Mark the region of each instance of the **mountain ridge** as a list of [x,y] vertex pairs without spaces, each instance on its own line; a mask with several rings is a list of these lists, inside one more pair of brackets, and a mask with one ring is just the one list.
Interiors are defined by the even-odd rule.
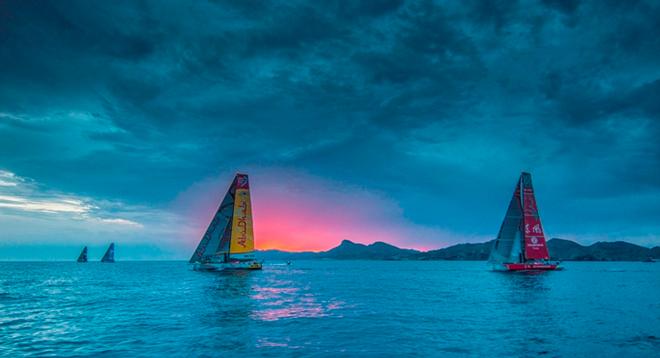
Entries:
[[[326,251],[316,252],[290,252],[279,250],[257,250],[262,259],[271,260],[331,259],[340,260],[461,260],[484,261],[488,259],[493,240],[482,243],[465,243],[453,245],[445,248],[427,251],[400,248],[385,242],[379,241],[366,245],[347,240],[343,240],[339,245]],[[567,261],[643,261],[649,258],[660,260],[660,246],[649,248],[623,241],[605,242],[599,242],[586,246],[570,240],[555,238],[548,240],[548,246],[552,259]]]

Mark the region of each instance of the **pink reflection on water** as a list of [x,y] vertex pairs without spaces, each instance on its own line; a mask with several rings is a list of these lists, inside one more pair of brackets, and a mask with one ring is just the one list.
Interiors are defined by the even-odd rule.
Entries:
[[[281,319],[294,318],[312,318],[325,317],[330,315],[332,311],[342,308],[342,302],[335,301],[327,302],[319,302],[312,293],[301,292],[301,288],[285,287],[254,287],[255,294],[250,297],[253,299],[259,301],[259,308],[251,312],[254,319],[265,321],[273,321]],[[281,284],[284,282],[277,282]]]
[[306,305],[295,305],[290,307],[275,309],[268,309],[255,311],[254,314],[257,319],[265,321],[273,321],[288,318],[315,318],[328,316],[328,313],[319,305],[312,306]]
[[300,290],[297,288],[287,288],[265,287],[259,287],[255,288],[256,294],[252,296],[253,299],[260,300],[265,300],[272,299],[280,297],[285,294],[292,294]]

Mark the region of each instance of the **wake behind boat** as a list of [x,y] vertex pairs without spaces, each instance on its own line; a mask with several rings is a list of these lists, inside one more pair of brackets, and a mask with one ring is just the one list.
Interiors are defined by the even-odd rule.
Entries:
[[523,172],[520,177],[515,189],[504,220],[490,253],[489,262],[494,270],[515,271],[543,271],[560,269],[558,262],[550,262],[548,249],[543,231],[531,180],[531,174]]
[[248,177],[245,173],[236,175],[217,211],[189,262],[193,264],[193,269],[209,271],[236,270],[260,270],[263,265],[254,258],[254,239],[252,215]]

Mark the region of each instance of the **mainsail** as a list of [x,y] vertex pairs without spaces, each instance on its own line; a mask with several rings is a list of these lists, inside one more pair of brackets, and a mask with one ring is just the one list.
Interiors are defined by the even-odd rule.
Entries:
[[524,173],[521,177],[523,192],[523,206],[524,224],[523,228],[524,242],[524,254],[526,259],[531,260],[545,260],[549,259],[549,255],[544,233],[542,227],[532,184],[530,173]]
[[252,215],[248,176],[244,174],[237,174],[234,179],[207,229],[196,249],[189,261],[190,263],[201,262],[227,262],[232,255],[236,260],[242,256],[246,258],[254,251],[254,241]]
[[108,263],[113,263],[115,262],[114,255],[114,243],[111,243],[109,247],[101,260],[101,262]]
[[529,260],[547,260],[549,256],[532,185],[531,174],[523,172],[520,177],[515,189],[500,230],[491,250],[489,261],[493,263],[520,263]]
[[88,262],[88,250],[87,246],[85,246],[79,256],[77,260],[77,262],[81,263]]
[[229,254],[242,254],[254,252],[254,240],[252,214],[251,204],[248,179],[247,175],[237,175],[235,182],[234,210],[232,223],[231,238],[229,249]]

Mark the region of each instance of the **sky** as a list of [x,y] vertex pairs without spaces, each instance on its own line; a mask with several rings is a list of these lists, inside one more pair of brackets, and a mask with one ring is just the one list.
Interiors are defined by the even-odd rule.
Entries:
[[382,240],[402,247],[430,250],[464,242],[481,242],[495,238],[520,172],[531,171],[546,235],[588,243],[623,240],[646,246],[660,245],[660,26],[660,3],[652,1],[349,1],[112,1],[0,1],[0,260],[74,259],[84,244],[100,259],[108,242],[117,242],[117,259],[188,259],[237,171],[250,174],[257,248],[324,251],[347,239],[364,244]]

